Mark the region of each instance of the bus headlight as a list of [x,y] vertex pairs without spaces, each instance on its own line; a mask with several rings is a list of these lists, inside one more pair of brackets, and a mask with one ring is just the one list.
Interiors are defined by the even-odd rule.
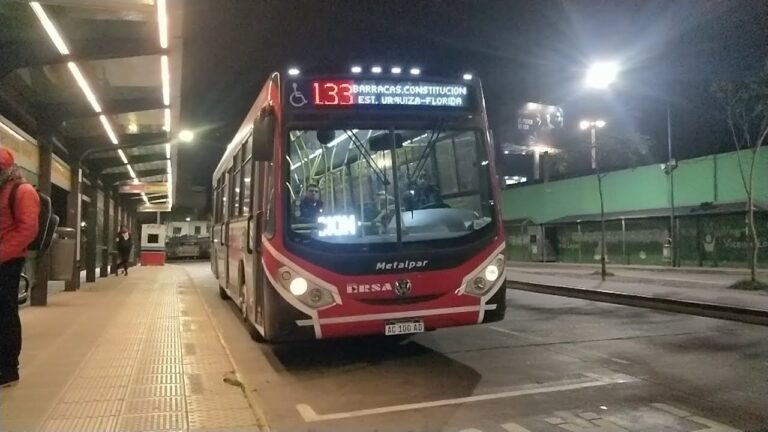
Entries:
[[496,264],[490,264],[485,270],[484,274],[485,278],[486,279],[490,282],[495,282],[497,279],[499,275],[499,270]]
[[289,288],[291,293],[295,296],[300,296],[306,293],[308,289],[308,283],[304,278],[300,277],[295,277],[290,283]]
[[293,296],[304,304],[312,308],[316,309],[328,306],[335,303],[332,293],[325,289],[310,282],[303,277],[298,275],[287,267],[282,267],[278,272],[280,275],[280,283],[283,289],[287,290]]
[[485,267],[480,269],[468,279],[468,281],[464,287],[463,292],[466,294],[477,296],[479,297],[484,295],[497,285],[503,270],[505,262],[504,260],[504,256],[500,254],[489,264]]

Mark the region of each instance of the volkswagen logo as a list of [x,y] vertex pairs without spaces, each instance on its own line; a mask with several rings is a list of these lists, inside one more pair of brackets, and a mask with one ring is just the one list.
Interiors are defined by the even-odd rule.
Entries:
[[395,281],[395,288],[394,290],[397,296],[406,296],[410,294],[412,287],[411,281],[405,279]]

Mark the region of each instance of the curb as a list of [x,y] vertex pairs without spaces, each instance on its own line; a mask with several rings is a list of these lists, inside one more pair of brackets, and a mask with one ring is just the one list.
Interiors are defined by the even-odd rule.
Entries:
[[[612,269],[666,273],[691,273],[716,274],[742,276],[748,276],[750,271],[748,268],[722,267],[669,267],[646,265],[641,265],[607,264],[608,271]],[[600,264],[586,264],[555,262],[519,261],[507,261],[505,266],[512,267],[525,267],[529,266],[533,268],[539,267],[543,269],[552,268],[572,269],[577,270],[596,269],[600,269]],[[768,275],[768,269],[760,268],[756,272],[762,275]]]
[[513,281],[507,280],[506,288],[552,295],[637,307],[652,309],[727,320],[759,325],[768,326],[768,310],[733,306],[688,300],[683,300],[624,293],[612,291],[580,288],[567,286],[559,286]]

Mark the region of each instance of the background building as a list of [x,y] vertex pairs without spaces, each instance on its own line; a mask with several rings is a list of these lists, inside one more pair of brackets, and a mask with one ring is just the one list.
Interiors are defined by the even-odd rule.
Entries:
[[[678,234],[678,261],[681,266],[743,267],[748,265],[748,237],[745,229],[746,195],[739,171],[737,153],[726,153],[681,161],[674,175],[675,210]],[[503,192],[502,208],[508,236],[508,254],[512,260],[555,261],[586,263],[598,263],[600,247],[600,205],[596,176],[590,175],[557,181],[512,187]],[[664,244],[670,236],[670,211],[669,180],[662,165],[654,164],[631,169],[609,172],[603,178],[605,201],[607,258],[610,263],[623,264],[669,265],[671,260],[670,248]],[[768,266],[768,155],[764,151],[757,160],[755,183],[756,224],[761,241],[758,262],[763,268]],[[742,156],[742,164],[747,168],[752,156],[746,152]]]

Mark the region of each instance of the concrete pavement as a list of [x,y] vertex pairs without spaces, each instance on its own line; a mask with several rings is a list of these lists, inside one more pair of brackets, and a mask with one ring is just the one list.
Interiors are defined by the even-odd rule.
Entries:
[[52,296],[47,307],[32,307],[21,310],[24,340],[21,362],[21,382],[15,387],[0,390],[0,431],[138,431],[223,429],[256,430],[260,424],[248,399],[240,387],[229,356],[193,283],[182,269],[172,266],[161,268],[133,268],[129,276],[99,279],[96,283],[83,285],[79,291],[59,293]]

